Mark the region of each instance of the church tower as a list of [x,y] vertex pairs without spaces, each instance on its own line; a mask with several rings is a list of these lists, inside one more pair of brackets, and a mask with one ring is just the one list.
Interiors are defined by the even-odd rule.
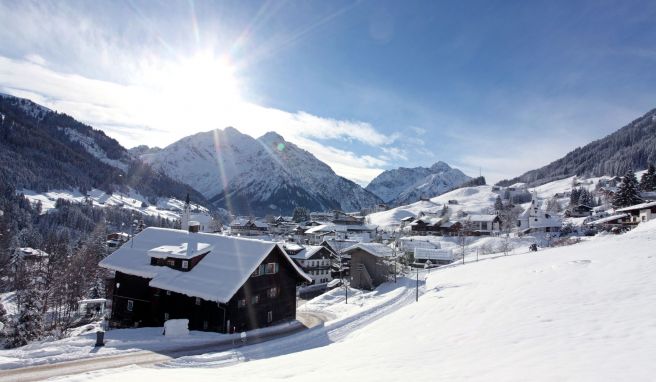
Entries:
[[181,218],[181,229],[187,231],[188,231],[189,227],[189,223],[191,218],[191,210],[190,199],[189,194],[187,194],[184,207]]

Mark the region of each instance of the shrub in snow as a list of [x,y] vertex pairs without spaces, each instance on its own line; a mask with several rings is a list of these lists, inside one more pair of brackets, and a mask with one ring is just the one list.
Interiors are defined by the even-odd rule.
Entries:
[[30,289],[19,291],[21,304],[19,310],[18,318],[14,320],[6,342],[6,347],[11,348],[17,347],[25,345],[31,341],[36,340],[42,337],[44,333],[44,328],[42,312],[42,302],[41,294],[35,287]]
[[188,325],[189,319],[173,319],[165,321],[164,326],[164,335],[168,337],[175,337],[188,336],[189,334]]

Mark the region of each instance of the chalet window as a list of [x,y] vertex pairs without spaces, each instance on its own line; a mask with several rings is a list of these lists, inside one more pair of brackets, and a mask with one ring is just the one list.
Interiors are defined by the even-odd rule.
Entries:
[[132,300],[128,300],[127,303],[127,311],[131,312],[133,311],[134,301]]
[[238,308],[244,308],[246,305],[246,300],[244,299],[239,299],[238,302]]
[[273,274],[278,272],[278,263],[268,263],[267,265],[266,263],[265,273],[268,274]]
[[272,311],[268,311],[267,314],[267,322],[269,323],[273,321],[273,313]]
[[169,316],[170,317],[168,312],[165,312],[164,315],[164,319],[165,321],[169,320]]
[[197,297],[195,299],[195,304],[197,305],[201,305],[201,298]]
[[259,303],[259,295],[254,295],[253,297],[252,295],[251,302],[252,304],[256,304]]
[[171,291],[168,291],[167,289],[166,294],[168,296],[172,295],[171,294]]
[[481,225],[482,228],[480,229],[487,230],[487,222],[482,222]]
[[208,329],[208,321],[204,321],[203,324],[203,329],[206,330]]
[[183,260],[182,262],[182,266],[181,264],[182,269],[188,269],[188,262],[187,260]]
[[154,294],[155,297],[159,297],[160,294],[160,290],[159,289],[155,289]]
[[277,297],[279,291],[277,287],[273,287],[273,288],[268,289],[268,297],[273,298]]
[[167,265],[173,267],[175,266],[175,260],[171,259],[170,259],[168,260],[167,261]]

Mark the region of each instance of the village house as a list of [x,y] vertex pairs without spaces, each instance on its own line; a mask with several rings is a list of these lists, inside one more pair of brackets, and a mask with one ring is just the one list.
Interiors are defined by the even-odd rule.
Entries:
[[106,244],[108,248],[115,248],[119,247],[123,244],[129,240],[129,234],[124,232],[114,232],[116,233],[111,233],[107,235],[107,237]]
[[631,215],[627,213],[622,213],[614,215],[605,217],[588,222],[583,224],[588,227],[606,231],[614,231],[622,228],[631,223]]
[[426,265],[427,263],[433,265],[440,265],[449,264],[453,262],[455,258],[452,249],[430,248],[415,247],[413,252],[414,260],[415,265]]
[[234,220],[230,224],[230,231],[231,235],[240,236],[257,236],[266,235],[268,232],[268,224],[254,219],[244,218],[239,218]]
[[594,208],[590,206],[583,204],[578,204],[578,205],[568,208],[565,212],[565,216],[568,217],[586,217],[591,216]]
[[170,319],[189,319],[189,329],[222,332],[244,331],[271,325],[277,322],[296,319],[296,284],[313,281],[294,262],[280,245],[272,242],[197,232],[200,225],[191,221],[189,231],[149,227],[134,237],[131,246],[123,246],[100,262],[101,267],[114,271],[111,325],[117,327],[163,326],[164,322]]
[[469,234],[489,236],[492,235],[498,235],[501,231],[501,221],[498,215],[484,214],[471,214],[461,219],[460,223],[465,227],[465,232]]
[[652,201],[631,206],[623,208],[617,209],[616,212],[623,213],[628,213],[632,219],[630,223],[635,225],[641,222],[649,221],[656,218],[656,201]]
[[359,243],[344,250],[344,253],[351,256],[351,268],[350,283],[351,287],[358,289],[372,290],[382,283],[388,280],[391,272],[390,265],[387,263],[394,258],[394,252],[392,248],[379,243]]
[[550,214],[543,209],[535,199],[532,199],[530,204],[518,217],[516,229],[519,234],[538,233],[549,233],[560,232],[562,224],[561,220],[558,216]]
[[324,246],[304,246],[292,243],[287,243],[283,246],[287,253],[304,271],[308,275],[313,279],[312,284],[320,284],[329,283],[333,278],[331,274],[331,265],[334,254]]
[[344,250],[358,243],[357,241],[349,239],[338,240],[334,239],[328,239],[323,241],[320,245],[328,249],[333,255],[331,266],[331,274],[333,278],[337,278],[348,277],[350,274],[350,267],[351,255],[344,253]]
[[440,225],[442,224],[443,219],[438,217],[433,217],[423,216],[425,217],[420,217],[411,222],[408,226],[412,234],[422,235],[433,234],[438,234]]

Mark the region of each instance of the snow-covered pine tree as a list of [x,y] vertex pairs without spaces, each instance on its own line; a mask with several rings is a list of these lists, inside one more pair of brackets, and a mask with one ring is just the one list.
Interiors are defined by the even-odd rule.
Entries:
[[640,189],[643,191],[656,191],[656,168],[654,164],[650,164],[648,168],[647,172],[642,175],[640,183]]
[[581,193],[581,189],[579,188],[574,188],[571,190],[570,199],[570,206],[575,206],[579,204],[580,203],[579,201]]
[[502,211],[504,207],[501,197],[498,195],[495,201],[494,208],[496,212]]
[[643,201],[640,199],[638,191],[638,182],[634,172],[630,169],[623,178],[613,199],[613,206],[617,208],[618,207],[624,207],[634,205]]
[[42,298],[40,289],[37,283],[31,283],[28,289],[17,291],[17,294],[21,294],[21,304],[18,316],[11,325],[6,343],[7,348],[12,348],[22,346],[40,338],[44,335],[44,325],[42,307]]
[[546,208],[547,211],[553,213],[557,213],[561,212],[561,207],[556,197],[552,197],[547,201]]

